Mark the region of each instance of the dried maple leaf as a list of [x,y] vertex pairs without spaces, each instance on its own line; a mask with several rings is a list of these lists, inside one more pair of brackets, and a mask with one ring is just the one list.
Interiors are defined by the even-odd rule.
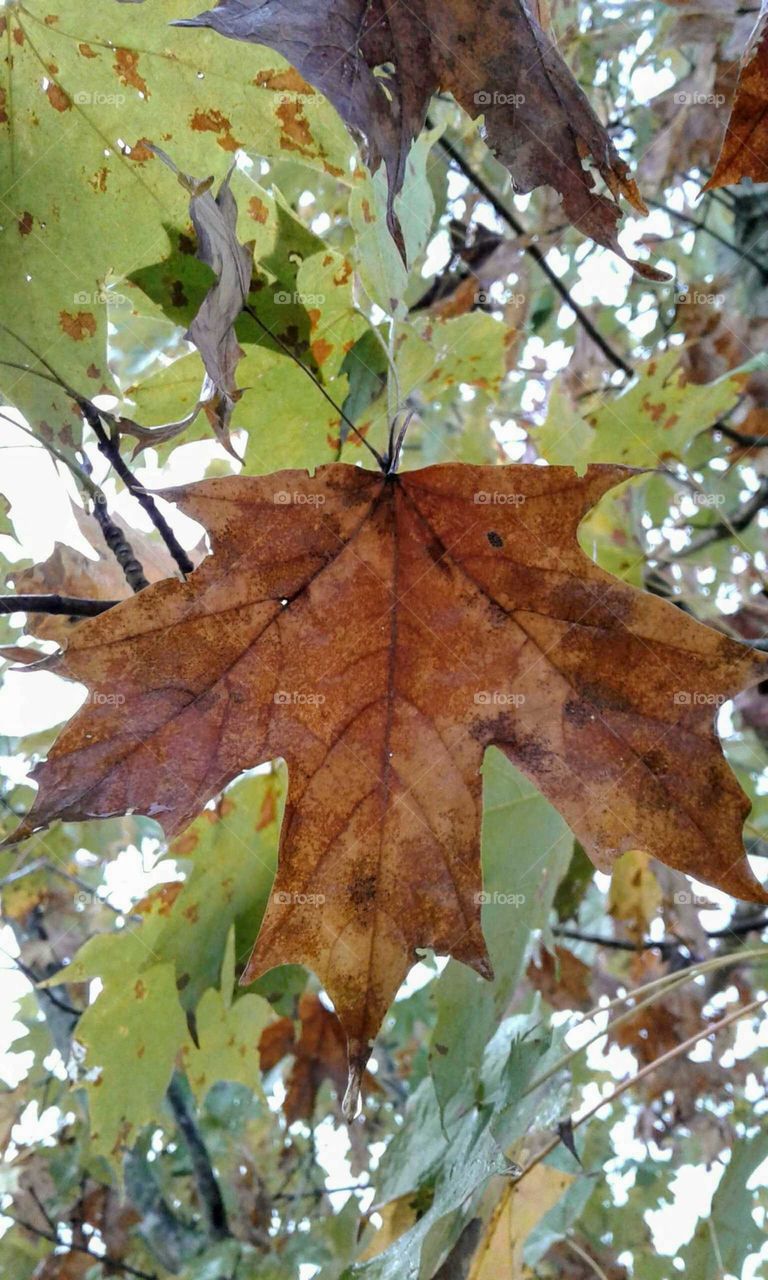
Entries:
[[[224,0],[217,7],[175,25],[209,27],[232,39],[268,45],[284,55],[310,83],[326,95],[352,131],[366,138],[371,169],[385,162],[389,187],[389,224],[402,250],[402,239],[393,200],[403,186],[409,147],[424,124],[430,99],[438,89],[450,92],[472,117],[483,114],[488,143],[509,169],[517,192],[549,184],[562,196],[566,217],[584,233],[626,258],[616,239],[620,194],[639,212],[647,212],[633,179],[549,35],[542,30],[522,0],[334,0]],[[590,159],[607,186],[610,197],[594,193],[594,180],[582,162]],[[667,277],[644,264],[632,263],[643,274],[656,279]]]
[[[98,558],[92,559],[67,544],[55,543],[51,555],[41,563],[13,572],[14,586],[17,592],[33,594],[53,594],[113,601],[128,598],[132,593],[120,566],[112,553],[107,549],[102,531],[95,517],[72,502],[72,512],[81,534],[96,552]],[[113,512],[110,519],[124,534],[141,563],[146,577],[151,583],[177,574],[177,568],[164,546],[128,524]],[[39,639],[66,642],[73,628],[80,624],[81,619],[55,615],[29,614],[25,630]],[[202,559],[202,549],[197,548],[190,554],[194,564]],[[34,661],[40,657],[37,652],[29,651]],[[22,654],[15,660],[23,660]]]
[[81,818],[137,811],[162,819],[168,834],[177,833],[234,775],[269,758],[285,757],[290,781],[275,888],[243,980],[289,961],[308,965],[326,986],[346,1031],[354,1074],[358,1080],[382,1017],[420,947],[451,954],[486,976],[491,972],[480,923],[481,764],[486,747],[496,743],[559,809],[596,864],[606,870],[618,854],[635,847],[738,896],[766,899],[744,856],[740,829],[749,804],[723,758],[713,727],[715,706],[764,674],[766,658],[603,572],[578,547],[577,524],[601,495],[633,473],[619,466],[591,466],[583,477],[560,467],[440,465],[394,477],[334,463],[317,471],[209,480],[166,493],[211,534],[214,552],[186,582],[162,581],[76,629],[52,668],[89,685],[94,692],[38,769],[39,795],[17,838],[59,817]]
[[703,190],[739,183],[745,176],[756,182],[768,182],[768,0],[763,0],[758,20],[748,41],[742,60],[736,92],[720,154],[715,169]]
[[[233,327],[247,300],[253,268],[254,243],[242,244],[237,239],[238,209],[230,184],[234,166],[229,171],[216,196],[211,191],[213,179],[200,180],[182,173],[171,158],[159,148],[152,146],[154,153],[177,174],[181,184],[190,195],[189,211],[198,242],[197,257],[214,271],[217,281],[208,292],[185,336],[198,350],[207,373],[198,404],[204,408],[217,438],[228,451],[237,457],[230,440],[229,425],[235,405],[242,394],[236,383],[236,369],[243,354]],[[171,424],[165,430],[166,435],[185,423]],[[159,431],[155,428],[152,438],[160,439]],[[144,432],[143,445],[150,442]]]
[[[319,1089],[327,1078],[341,1100],[347,1086],[347,1060],[346,1037],[338,1018],[315,993],[306,992],[300,997],[298,1009],[301,1031],[297,1039],[294,1019],[287,1016],[267,1026],[262,1034],[259,1046],[262,1071],[272,1070],[285,1056],[293,1055],[295,1060],[287,1080],[283,1110],[289,1124],[299,1119],[311,1119]],[[363,1081],[363,1089],[379,1089],[375,1079],[366,1071]]]

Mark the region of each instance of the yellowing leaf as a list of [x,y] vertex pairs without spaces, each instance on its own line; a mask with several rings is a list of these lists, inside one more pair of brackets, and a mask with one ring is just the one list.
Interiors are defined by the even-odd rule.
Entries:
[[469,1269],[467,1280],[528,1280],[531,1274],[523,1264],[523,1247],[528,1236],[547,1211],[555,1205],[575,1178],[543,1163],[536,1166],[519,1184],[513,1183],[504,1191],[485,1230]]

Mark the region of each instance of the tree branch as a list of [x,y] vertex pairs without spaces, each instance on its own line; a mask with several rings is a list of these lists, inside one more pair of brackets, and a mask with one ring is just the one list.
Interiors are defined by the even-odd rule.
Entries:
[[574,312],[578,321],[591,339],[615,368],[620,370],[628,377],[632,377],[634,372],[632,367],[610,344],[599,331],[586,313],[574,299],[547,261],[545,255],[537,244],[531,242],[529,233],[519,219],[483,178],[472,167],[461,152],[444,136],[438,144],[461,172],[492,206],[498,215],[516,234],[525,238],[523,248],[537,264],[561,298]]
[[[635,952],[642,952],[650,950],[657,950],[664,954],[687,948],[687,944],[678,939],[664,939],[658,942],[647,940],[635,942],[606,937],[564,926],[554,926],[552,932],[557,936],[572,940],[598,945],[607,948]],[[760,932],[768,927],[768,915],[764,915],[745,921],[736,921],[721,929],[705,931],[706,936],[711,939],[720,939],[732,936],[743,936],[751,932]]]
[[228,1222],[226,1209],[217,1178],[210,1157],[187,1100],[185,1085],[181,1076],[177,1073],[173,1076],[167,1092],[168,1100],[176,1122],[185,1140],[192,1164],[194,1178],[211,1234],[214,1239],[229,1239],[232,1235]]
[[665,213],[672,219],[689,226],[694,229],[705,233],[718,243],[755,267],[761,274],[763,282],[768,282],[768,266],[751,255],[749,251],[743,251],[726,237],[708,226],[705,222],[685,213],[680,212],[650,197],[646,197],[648,205]]
[[19,611],[30,613],[44,613],[52,615],[76,617],[95,617],[117,605],[121,601],[106,601],[71,597],[54,594],[21,594],[0,596],[0,615]]
[[130,493],[140,503],[165,543],[168,550],[178,567],[185,576],[193,572],[194,566],[186,551],[179,542],[167,521],[158,508],[153,497],[141,486],[120,454],[119,445],[106,431],[99,411],[86,399],[78,397],[78,402],[82,412],[97,438],[99,451],[107,459]]
[[[740,1007],[709,1026],[701,1029],[673,1048],[642,1068],[619,1085],[608,1095],[602,1098],[592,1107],[572,1122],[573,1130],[581,1126],[604,1107],[613,1103],[624,1093],[661,1067],[692,1049],[702,1040],[706,1039],[731,1025],[748,1014],[756,1011],[768,1002],[768,997],[762,996],[747,1004]],[[538,1153],[529,1160],[518,1177],[514,1180],[517,1184],[561,1144],[562,1138],[559,1132],[552,1137]]]
[[56,1246],[65,1248],[70,1252],[84,1254],[93,1259],[94,1263],[100,1263],[111,1270],[113,1269],[134,1277],[138,1280],[158,1280],[156,1273],[149,1273],[138,1269],[108,1254],[97,1254],[84,1245],[62,1241],[56,1233],[48,1232],[9,1213],[2,1209],[2,1215],[9,1218],[17,1225],[37,1237],[48,1241]]

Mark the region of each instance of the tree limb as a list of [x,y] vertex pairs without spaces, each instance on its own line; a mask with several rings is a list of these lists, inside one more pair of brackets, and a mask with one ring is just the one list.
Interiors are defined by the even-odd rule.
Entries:
[[3,1215],[11,1219],[15,1224],[39,1238],[47,1240],[56,1246],[65,1248],[70,1252],[84,1254],[93,1259],[94,1264],[99,1263],[110,1270],[116,1270],[141,1280],[159,1280],[155,1272],[149,1273],[136,1268],[108,1254],[97,1254],[84,1245],[62,1241],[57,1234],[42,1229],[3,1210]]
[[215,1239],[229,1239],[232,1235],[228,1222],[226,1209],[217,1178],[208,1152],[189,1105],[182,1077],[178,1073],[173,1076],[167,1092],[168,1100],[176,1122],[185,1140],[192,1164],[194,1179],[207,1220],[211,1236]]
[[578,321],[591,339],[615,368],[620,370],[628,377],[633,377],[633,367],[615,350],[599,331],[586,313],[573,298],[567,288],[553,270],[539,246],[529,240],[529,233],[519,219],[483,178],[472,167],[461,152],[444,136],[438,144],[461,172],[492,206],[498,215],[516,234],[525,238],[523,248],[537,264],[561,298],[573,311]]
[[120,601],[106,601],[65,596],[57,594],[22,594],[0,596],[0,615],[17,612],[42,613],[53,615],[77,617],[95,617],[115,606]]

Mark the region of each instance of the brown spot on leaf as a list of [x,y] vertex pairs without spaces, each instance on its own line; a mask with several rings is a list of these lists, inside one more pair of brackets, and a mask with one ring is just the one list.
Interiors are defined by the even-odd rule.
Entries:
[[364,198],[361,203],[362,210],[364,219],[366,223],[370,224],[375,221],[375,215],[372,210],[368,199]]
[[255,829],[258,832],[273,824],[277,818],[277,794],[274,788],[270,788],[265,792],[262,802],[260,811],[256,822]]
[[58,111],[62,113],[72,109],[72,102],[68,94],[57,84],[51,81],[46,90],[46,95],[51,105]]
[[317,148],[303,110],[303,106],[300,102],[284,101],[276,108],[276,113],[281,125],[280,147],[286,150],[296,151],[305,156],[313,158],[317,155]]
[[137,1000],[141,1000],[145,999],[147,992],[146,986],[141,979],[137,979],[134,985],[134,993]]
[[94,191],[98,193],[105,193],[107,188],[108,169],[105,165],[95,173],[89,180],[89,184]]
[[116,49],[114,68],[116,75],[124,86],[134,88],[146,98],[148,99],[150,95],[146,81],[138,72],[139,56],[135,51],[122,48]]
[[268,206],[258,196],[254,196],[249,200],[248,207],[248,211],[249,215],[253,220],[262,225],[266,223],[268,216]]
[[284,70],[263,70],[259,72],[253,82],[254,86],[278,92],[294,92],[298,94],[313,95],[315,90],[294,68],[290,67]]
[[140,138],[133,145],[123,151],[123,155],[132,162],[139,164],[144,164],[156,158],[146,138]]
[[98,54],[92,49],[90,45],[85,42],[78,43],[78,52],[85,58],[90,59],[94,59],[98,57]]
[[17,221],[18,230],[21,236],[26,236],[30,234],[33,228],[33,216],[30,211],[25,211],[21,217]]
[[320,338],[311,344],[311,350],[316,363],[320,366],[331,356],[334,350],[333,345],[323,338]]
[[189,121],[190,127],[194,132],[210,132],[217,135],[217,143],[224,150],[228,152],[234,152],[243,144],[233,136],[231,121],[220,111],[213,109],[207,111],[199,110],[194,112]]
[[97,330],[97,322],[92,312],[82,311],[74,312],[60,311],[59,316],[59,326],[65,334],[75,341],[81,341],[94,336]]

